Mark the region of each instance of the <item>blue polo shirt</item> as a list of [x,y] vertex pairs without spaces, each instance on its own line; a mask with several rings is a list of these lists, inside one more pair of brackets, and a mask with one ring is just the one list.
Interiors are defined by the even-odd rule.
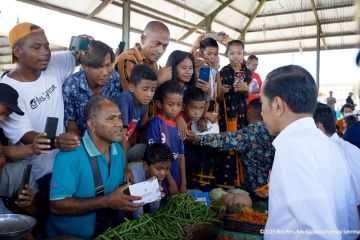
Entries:
[[[52,178],[50,188],[50,201],[61,200],[70,197],[85,199],[95,197],[95,185],[92,170],[89,159],[87,155],[86,149],[90,156],[96,156],[105,190],[105,196],[112,192],[122,184],[124,179],[124,172],[125,160],[123,151],[119,143],[113,143],[110,148],[110,170],[109,170],[105,156],[100,153],[92,141],[87,130],[84,135],[83,140],[79,148],[73,151],[64,152],[60,151],[56,156],[54,164]],[[96,219],[96,212],[83,215],[69,216],[62,216],[50,214],[46,224],[46,233],[49,237],[53,237],[63,235],[70,235],[78,237],[82,239],[90,239],[94,231]]]

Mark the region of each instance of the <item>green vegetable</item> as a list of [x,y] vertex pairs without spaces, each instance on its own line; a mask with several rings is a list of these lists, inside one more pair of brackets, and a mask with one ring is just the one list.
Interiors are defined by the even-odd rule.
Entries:
[[126,219],[124,223],[118,226],[108,230],[96,238],[99,240],[120,239],[125,240],[138,239],[151,240],[186,239],[186,236],[182,228],[184,226],[191,226],[205,223],[209,224],[216,220],[215,217],[215,213],[213,212],[201,202],[196,202],[194,198],[187,194],[180,194],[168,198],[168,200],[166,204],[156,212],[149,214],[144,214],[139,218],[132,221]]
[[219,201],[222,197],[223,195],[227,194],[227,192],[221,188],[216,188],[212,189],[209,193],[209,196],[211,201]]

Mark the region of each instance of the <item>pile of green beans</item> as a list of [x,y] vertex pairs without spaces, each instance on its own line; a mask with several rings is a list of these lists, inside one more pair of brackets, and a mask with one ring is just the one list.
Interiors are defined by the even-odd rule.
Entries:
[[187,226],[191,226],[201,224],[209,224],[216,220],[216,214],[201,202],[196,202],[194,198],[188,194],[177,194],[179,195],[172,196],[168,198],[166,204],[160,208],[160,210],[150,214],[145,214],[134,220],[127,220],[122,224],[106,231],[102,234],[98,236],[97,240],[111,240],[109,239],[130,240],[135,239],[150,240],[187,239],[182,227]]

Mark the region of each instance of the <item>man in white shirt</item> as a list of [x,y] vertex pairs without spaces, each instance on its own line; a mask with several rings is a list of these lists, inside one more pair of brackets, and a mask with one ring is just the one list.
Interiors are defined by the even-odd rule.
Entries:
[[261,89],[262,113],[265,123],[270,133],[277,136],[273,142],[276,152],[269,183],[269,215],[264,234],[265,239],[312,239],[316,240],[325,239],[355,239],[356,235],[346,234],[348,230],[359,230],[360,226],[356,206],[354,194],[351,188],[350,177],[347,162],[340,148],[329,138],[324,135],[316,126],[312,117],[317,103],[317,88],[314,80],[308,71],[299,66],[290,65],[276,69],[269,73]]
[[336,119],[335,112],[329,107],[326,104],[318,103],[316,110],[314,114],[314,119],[317,126],[325,135],[329,137],[342,149],[345,156],[347,160],[351,177],[351,182],[352,186],[355,196],[357,207],[360,212],[360,149],[354,145],[340,138],[336,132]]
[[[62,92],[62,84],[74,71],[76,63],[76,59],[72,53],[68,51],[57,54],[51,55],[49,44],[43,29],[35,24],[29,23],[20,23],[13,27],[9,33],[9,43],[12,50],[13,62],[17,62],[16,67],[3,77],[2,82],[12,86],[19,94],[18,105],[25,115],[11,114],[2,126],[5,134],[9,139],[12,144],[28,144],[33,143],[34,139],[39,133],[44,132],[47,117],[55,117],[59,120],[57,128],[55,144],[56,147],[65,150],[71,150],[79,147],[79,138],[74,134],[68,133],[64,133],[64,106]],[[41,197],[43,201],[49,201],[49,194],[51,174],[54,160],[57,150],[52,150],[46,154],[35,155],[26,159],[33,164],[33,174],[37,181]]]

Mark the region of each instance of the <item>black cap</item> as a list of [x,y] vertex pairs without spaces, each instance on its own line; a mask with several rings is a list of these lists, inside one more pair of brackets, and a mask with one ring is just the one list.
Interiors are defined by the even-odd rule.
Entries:
[[8,85],[3,83],[0,83],[0,102],[3,104],[13,112],[14,112],[19,115],[24,115],[24,113],[18,106],[18,97],[19,97],[18,93],[15,89]]

